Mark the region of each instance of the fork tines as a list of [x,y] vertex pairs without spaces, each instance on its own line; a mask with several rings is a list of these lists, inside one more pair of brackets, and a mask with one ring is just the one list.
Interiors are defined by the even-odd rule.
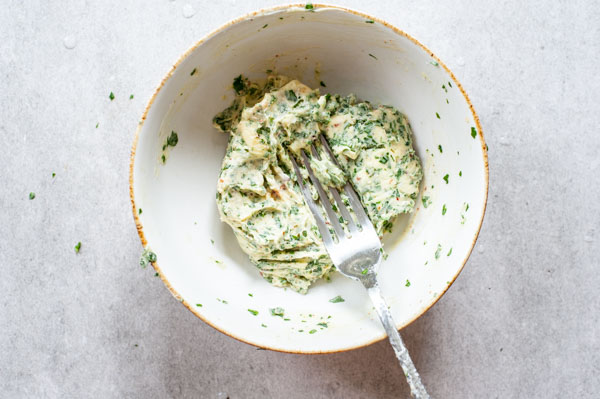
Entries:
[[[344,193],[346,194],[348,202],[344,202],[337,188],[333,187],[324,187],[316,177],[312,169],[308,155],[303,150],[300,155],[303,165],[307,171],[309,177],[319,196],[321,206],[324,210],[328,220],[325,219],[323,213],[317,204],[313,199],[309,187],[304,183],[300,169],[294,157],[290,156],[295,172],[298,183],[305,199],[310,209],[314,216],[325,245],[331,244],[335,240],[339,242],[347,236],[339,217],[332,206],[332,197],[336,204],[342,219],[345,223],[350,235],[365,228],[374,230],[352,185],[348,182],[344,187]],[[337,161],[325,138],[321,134],[320,139],[322,146],[332,162],[339,166]],[[318,160],[321,159],[316,147],[312,143],[311,148],[312,156]],[[356,221],[351,217],[350,210],[355,214]],[[326,188],[331,196],[331,197],[327,194]],[[334,235],[328,225],[333,229]],[[346,204],[350,206],[349,210]]]

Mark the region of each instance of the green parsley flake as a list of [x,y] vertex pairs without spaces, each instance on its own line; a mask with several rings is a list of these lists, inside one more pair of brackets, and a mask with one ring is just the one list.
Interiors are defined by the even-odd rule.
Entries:
[[426,208],[432,203],[429,196],[423,196],[422,198],[422,202],[425,209]]
[[252,293],[248,293],[249,298],[250,297],[253,297],[253,294]]
[[471,127],[471,135],[473,139],[475,139],[477,135],[477,131],[475,127]]
[[329,302],[334,303],[346,302],[345,301],[340,295],[337,296],[329,300]]
[[317,330],[315,329],[313,329],[309,331],[309,334],[313,334],[317,332]]
[[296,102],[297,101],[297,97],[293,90],[287,90],[285,93],[286,98],[290,101],[292,102]]
[[462,177],[462,171],[459,171],[459,177]]
[[366,275],[368,273],[368,269],[366,268],[364,269],[363,269],[361,273],[362,275]]
[[199,303],[198,304],[197,302],[196,307],[202,307],[203,305]]
[[143,213],[142,208],[139,208],[138,210],[138,214],[141,215]]
[[109,95],[109,98],[112,102],[115,98],[115,96],[113,92],[111,91]]
[[441,145],[442,144],[438,145],[439,152],[442,153],[443,153],[443,149]]
[[272,316],[276,316],[283,317],[285,312],[283,308],[279,307],[275,307],[277,308],[271,308],[270,311]]
[[240,75],[234,79],[233,83],[233,87],[237,94],[241,94],[241,93],[245,88],[245,84],[241,75]]
[[325,83],[322,81],[320,81],[320,86],[325,87],[327,87]]
[[410,281],[407,279],[405,285],[405,287],[410,287],[411,285]]
[[155,272],[154,276],[157,277],[159,277],[160,276],[158,272]]
[[374,20],[366,20],[365,22],[369,24],[374,24]]
[[197,72],[197,68],[195,68],[191,71],[190,76],[192,76]]
[[438,119],[442,119],[441,118],[438,112],[436,112],[436,116]]
[[452,248],[450,248],[449,253],[448,251],[447,256],[450,256],[452,253]]
[[99,126],[99,122],[98,122],[95,127],[98,128]]
[[78,242],[74,247],[74,249],[75,253],[79,253],[81,248],[81,242]]
[[377,60],[377,57],[370,53],[368,55],[373,58]]
[[211,245],[212,243],[214,246],[215,242],[212,238],[210,241],[211,241]]
[[156,254],[150,250],[149,249],[145,249],[142,254],[140,260],[140,267],[145,268],[148,264],[156,262],[157,258]]
[[262,323],[261,324],[262,327],[267,328],[267,325],[266,325]]
[[442,215],[445,215],[447,211],[446,204],[443,204],[442,211]]
[[439,67],[439,63],[436,61],[430,61],[430,64],[436,67]]
[[269,24],[265,24],[262,28],[263,29],[265,29],[268,25]]
[[255,316],[257,316],[259,312],[256,310],[251,309],[247,309],[248,311],[249,312]]
[[309,10],[313,10],[314,8],[314,7],[311,3],[307,3],[305,6],[305,9]]
[[54,178],[56,175],[57,174],[53,172],[52,174],[52,178]]
[[446,183],[447,185],[449,182],[449,174],[446,174],[443,178],[443,179]]
[[316,324],[324,328],[328,328],[328,324],[324,322],[321,322]]
[[36,196],[34,192],[30,192],[29,195],[29,199],[31,200],[35,199]]
[[435,258],[436,260],[440,258],[440,256],[442,248],[441,244],[439,244],[438,243],[437,248],[435,252]]
[[174,131],[173,130],[171,134],[167,139],[167,145],[173,147],[174,147],[177,145],[178,141],[178,136],[176,132]]
[[161,157],[162,162],[163,164],[166,163],[166,156],[163,154]]

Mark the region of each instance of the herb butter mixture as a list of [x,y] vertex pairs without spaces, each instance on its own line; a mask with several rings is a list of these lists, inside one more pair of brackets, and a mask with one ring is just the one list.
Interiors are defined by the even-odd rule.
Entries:
[[[290,80],[283,76],[269,76],[265,84],[259,85],[239,76],[232,84],[237,95],[232,105],[214,117],[215,126],[224,132],[231,132],[217,187],[217,202],[222,220],[232,227],[241,246],[266,280],[278,287],[288,287],[305,294],[310,284],[321,278],[328,278],[334,268],[328,256],[313,217],[296,182],[290,156],[298,157],[302,150],[308,154],[314,171],[323,185],[340,187],[349,182],[353,185],[380,236],[391,227],[396,215],[413,211],[422,177],[420,162],[412,147],[412,134],[407,118],[391,106],[374,106],[368,102],[358,102],[354,96],[322,95],[296,80]],[[339,167],[325,156],[318,138],[323,133],[334,153]],[[310,155],[310,144],[314,144],[322,155],[319,159]],[[308,179],[303,168],[303,178]]]

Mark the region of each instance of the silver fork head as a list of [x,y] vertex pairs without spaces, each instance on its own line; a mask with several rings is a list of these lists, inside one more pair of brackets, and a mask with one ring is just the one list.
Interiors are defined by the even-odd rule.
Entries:
[[[295,172],[297,181],[307,204],[312,212],[321,235],[326,249],[333,263],[342,274],[348,277],[359,280],[367,287],[374,286],[376,272],[382,258],[382,247],[378,236],[361,203],[357,194],[349,182],[343,188],[348,199],[348,203],[344,202],[337,188],[333,187],[324,188],[316,177],[311,167],[309,159],[306,153],[302,151],[300,156],[311,181],[318,193],[321,207],[313,200],[309,187],[304,183],[300,169],[293,155],[290,156]],[[320,140],[325,151],[332,161],[338,164],[325,138],[321,135]],[[313,143],[311,150],[313,157],[319,159],[318,152]],[[339,215],[337,214],[327,193],[326,188],[336,204]],[[340,221],[346,221],[347,232]],[[356,221],[351,217],[350,210],[355,215]]]

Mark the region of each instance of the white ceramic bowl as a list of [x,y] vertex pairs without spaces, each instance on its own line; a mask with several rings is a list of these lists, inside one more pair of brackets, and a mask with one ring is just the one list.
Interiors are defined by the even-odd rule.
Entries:
[[[415,147],[425,170],[421,193],[432,201],[426,209],[419,197],[417,210],[396,223],[395,232],[384,241],[389,256],[380,269],[379,282],[399,328],[407,325],[428,310],[450,286],[466,263],[477,237],[486,207],[488,176],[486,147],[476,114],[458,80],[429,50],[400,30],[376,18],[342,8],[315,4],[312,12],[301,6],[283,6],[247,15],[229,23],[207,36],[182,56],[161,83],[146,108],[135,137],[130,172],[130,188],[134,215],[142,243],[157,254],[156,270],[175,297],[200,318],[225,334],[254,345],[287,352],[310,353],[334,352],[360,347],[386,337],[362,285],[335,273],[330,282],[316,282],[306,296],[272,286],[265,282],[240,248],[230,228],[220,221],[215,201],[216,183],[228,138],[211,126],[211,118],[230,103],[233,97],[232,80],[241,73],[252,78],[264,78],[267,68],[298,79],[314,88],[325,82],[322,93],[356,94],[359,98],[394,106],[407,115],[414,132]],[[171,130],[178,132],[179,144],[168,151],[166,165],[161,162],[162,146]],[[286,319],[270,315],[269,308],[284,307]],[[330,299],[341,294],[345,302],[331,304]],[[254,316],[248,309],[259,311]]]

